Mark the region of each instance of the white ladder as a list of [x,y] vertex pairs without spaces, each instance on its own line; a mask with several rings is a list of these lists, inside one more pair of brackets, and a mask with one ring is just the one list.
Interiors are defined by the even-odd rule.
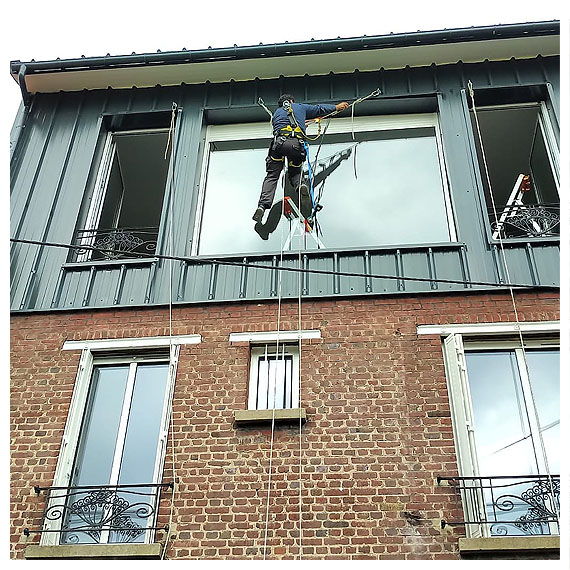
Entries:
[[304,217],[297,206],[290,197],[286,196],[284,199],[284,208],[288,205],[291,209],[292,213],[296,219],[289,217],[290,225],[290,232],[283,246],[283,250],[286,250],[290,245],[294,236],[298,233],[300,238],[306,238],[307,234],[313,238],[318,248],[324,248],[325,246],[315,232],[315,224],[311,229],[308,225]]

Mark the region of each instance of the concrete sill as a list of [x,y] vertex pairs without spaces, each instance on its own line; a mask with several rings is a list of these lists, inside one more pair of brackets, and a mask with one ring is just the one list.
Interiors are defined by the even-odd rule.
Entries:
[[45,546],[31,545],[26,548],[24,554],[25,559],[160,559],[161,553],[161,544],[157,543],[150,544],[116,544],[76,545],[61,545]]
[[544,552],[559,552],[560,546],[560,537],[556,536],[535,536],[533,537],[509,537],[475,538],[471,539],[463,538],[459,538],[459,546],[460,554],[483,554],[525,552],[531,551],[535,553]]
[[303,423],[306,421],[306,410],[303,408],[295,408],[291,409],[261,410],[239,410],[234,412],[234,417],[235,423],[239,425],[271,423],[274,416],[275,421],[280,423],[295,422],[298,422],[300,418]]

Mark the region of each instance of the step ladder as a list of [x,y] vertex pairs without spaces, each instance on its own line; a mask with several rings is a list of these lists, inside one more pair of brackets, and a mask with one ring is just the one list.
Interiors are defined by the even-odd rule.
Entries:
[[311,227],[297,206],[289,196],[284,196],[284,214],[289,219],[290,225],[290,232],[283,246],[283,250],[286,250],[290,245],[295,235],[298,234],[300,238],[303,238],[305,247],[307,235],[311,236],[319,249],[325,247],[323,243],[316,233],[315,226]]
[[[522,200],[524,193],[528,192],[531,188],[529,175],[520,173],[514,185],[510,195],[492,234],[493,239],[498,239],[500,232],[503,230],[505,223],[508,223],[508,218],[516,216],[520,207],[524,207],[525,206]],[[542,228],[536,220],[531,220],[532,227],[539,236],[542,232]]]

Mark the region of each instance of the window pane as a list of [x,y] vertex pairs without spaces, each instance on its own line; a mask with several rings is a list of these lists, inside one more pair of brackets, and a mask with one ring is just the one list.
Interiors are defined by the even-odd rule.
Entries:
[[138,364],[137,369],[126,434],[119,478],[119,484],[141,484],[153,482],[153,478],[163,411],[168,372],[168,363],[159,364]]
[[85,485],[105,485],[109,484],[114,453],[117,439],[117,435],[129,369],[128,364],[119,366],[103,366],[94,368],[89,402],[82,427],[82,437],[77,456],[72,484],[76,486]]
[[[352,148],[351,154],[324,181],[321,203],[323,210],[317,215],[322,232],[321,239],[327,248],[358,247],[450,241],[437,149],[434,135],[421,137],[364,141],[358,144],[342,143],[323,145],[319,157],[331,159]],[[319,185],[316,189],[317,197],[320,190]]]
[[[102,366],[94,368],[90,388],[90,393],[81,431],[81,436],[71,481],[71,487],[109,485],[120,420],[123,407],[129,369],[128,365],[123,366]],[[66,501],[66,505],[60,538],[60,543],[98,543],[101,539],[102,528],[109,517],[111,497],[108,490],[102,493],[95,489],[70,490]]]
[[[349,134],[329,136],[327,144],[311,143],[309,154],[315,177],[314,191],[324,209],[317,216],[322,232],[321,238],[326,248],[363,247],[438,242],[450,240],[438,152],[433,128],[357,133],[355,142]],[[291,223],[283,217],[275,231],[264,242],[254,230],[251,216],[257,204],[265,171],[266,148],[242,149],[237,140],[233,149],[211,150],[209,161],[198,254],[205,255],[278,251],[289,235]],[[283,177],[278,185],[275,200],[279,201],[283,195]],[[316,249],[318,245],[308,236],[305,248]]]
[[548,350],[526,350],[526,356],[528,369],[535,401],[538,413],[548,461],[548,466],[551,474],[560,474],[559,450],[560,440],[560,355],[558,348]]
[[474,418],[475,436],[479,466],[479,473],[484,476],[511,475],[524,475],[537,473],[537,463],[534,453],[515,352],[508,351],[466,352],[466,359]]

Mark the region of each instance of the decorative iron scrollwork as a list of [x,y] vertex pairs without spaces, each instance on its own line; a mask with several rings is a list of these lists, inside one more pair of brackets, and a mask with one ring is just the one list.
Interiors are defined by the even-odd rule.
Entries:
[[559,207],[547,205],[512,205],[503,207],[503,214],[506,214],[502,221],[496,221],[492,222],[491,227],[493,233],[499,230],[503,231],[506,237],[514,237],[510,235],[518,230],[528,237],[540,237],[554,234],[553,230],[560,224],[560,218]]
[[48,491],[44,513],[44,529],[34,531],[26,529],[26,533],[35,532],[58,532],[60,544],[99,543],[103,542],[116,543],[128,543],[143,540],[146,530],[155,530],[157,511],[161,489],[171,484],[127,485],[92,487],[69,487],[35,488],[38,494],[42,491]]
[[108,260],[136,257],[140,255],[151,255],[156,251],[158,232],[158,228],[144,228],[122,228],[81,230],[77,230],[75,241],[79,247],[75,248],[75,256],[77,257],[97,254]]
[[[438,477],[438,483],[446,481],[454,488],[458,502],[466,516],[465,520],[457,521],[442,521],[442,526],[474,525],[480,527],[487,527],[491,536],[524,535],[547,535],[559,532],[560,492],[560,479],[558,475],[546,476],[528,476],[468,477]],[[521,493],[515,493],[519,488]],[[508,488],[510,492],[504,492]]]

